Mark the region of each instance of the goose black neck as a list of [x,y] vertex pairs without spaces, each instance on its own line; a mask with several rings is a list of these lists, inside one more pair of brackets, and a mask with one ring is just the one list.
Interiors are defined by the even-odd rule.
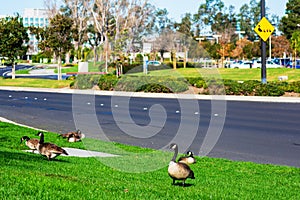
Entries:
[[44,143],[44,134],[40,134],[40,139],[39,143],[41,144]]
[[174,153],[173,157],[171,161],[174,161],[175,163],[178,153],[178,149],[177,144],[174,149]]

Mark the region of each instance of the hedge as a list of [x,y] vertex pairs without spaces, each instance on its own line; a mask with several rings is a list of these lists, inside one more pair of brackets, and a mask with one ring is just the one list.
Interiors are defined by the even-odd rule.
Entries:
[[288,83],[289,82],[268,82],[267,84],[263,84],[259,81],[255,80],[250,80],[242,82],[238,81],[217,79],[209,78],[211,79],[205,79],[201,77],[187,77],[189,78],[163,76],[159,77],[153,76],[137,76],[125,75],[118,78],[114,75],[110,74],[104,75],[88,75],[78,75],[72,86],[79,89],[90,89],[97,85],[100,90],[107,90],[126,91],[137,92],[142,91],[146,92],[169,93],[179,93],[188,90],[189,86],[193,86],[202,89],[200,94],[208,94],[212,95],[216,94],[221,95],[232,95],[255,96],[281,96],[286,92],[293,92],[300,93],[300,81]]

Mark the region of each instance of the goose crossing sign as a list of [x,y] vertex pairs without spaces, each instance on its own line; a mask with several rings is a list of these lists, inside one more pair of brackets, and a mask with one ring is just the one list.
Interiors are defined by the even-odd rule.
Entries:
[[264,41],[266,41],[274,31],[275,29],[269,21],[264,17],[263,17],[259,23],[257,25],[254,30]]

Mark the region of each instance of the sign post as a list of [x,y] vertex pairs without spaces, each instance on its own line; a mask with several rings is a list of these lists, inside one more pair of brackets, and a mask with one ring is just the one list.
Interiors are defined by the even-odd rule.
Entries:
[[266,74],[266,40],[270,37],[274,30],[274,28],[270,22],[265,18],[265,0],[261,0],[261,20],[257,25],[254,30],[261,38],[261,61],[262,65],[261,70],[261,79],[263,84],[267,83]]

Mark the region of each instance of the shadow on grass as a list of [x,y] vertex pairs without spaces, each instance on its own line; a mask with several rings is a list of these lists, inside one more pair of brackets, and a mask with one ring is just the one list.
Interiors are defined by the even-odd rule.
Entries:
[[1,163],[10,162],[13,160],[22,161],[26,162],[29,161],[36,162],[40,162],[43,160],[47,161],[48,162],[69,162],[69,161],[58,159],[53,159],[50,161],[44,156],[30,152],[18,152],[6,151],[0,150],[0,158],[3,158],[4,160],[5,161]]
[[185,187],[189,187],[194,186],[194,184],[186,183],[185,182],[184,186],[182,182],[177,182],[174,184],[172,184],[172,186]]

